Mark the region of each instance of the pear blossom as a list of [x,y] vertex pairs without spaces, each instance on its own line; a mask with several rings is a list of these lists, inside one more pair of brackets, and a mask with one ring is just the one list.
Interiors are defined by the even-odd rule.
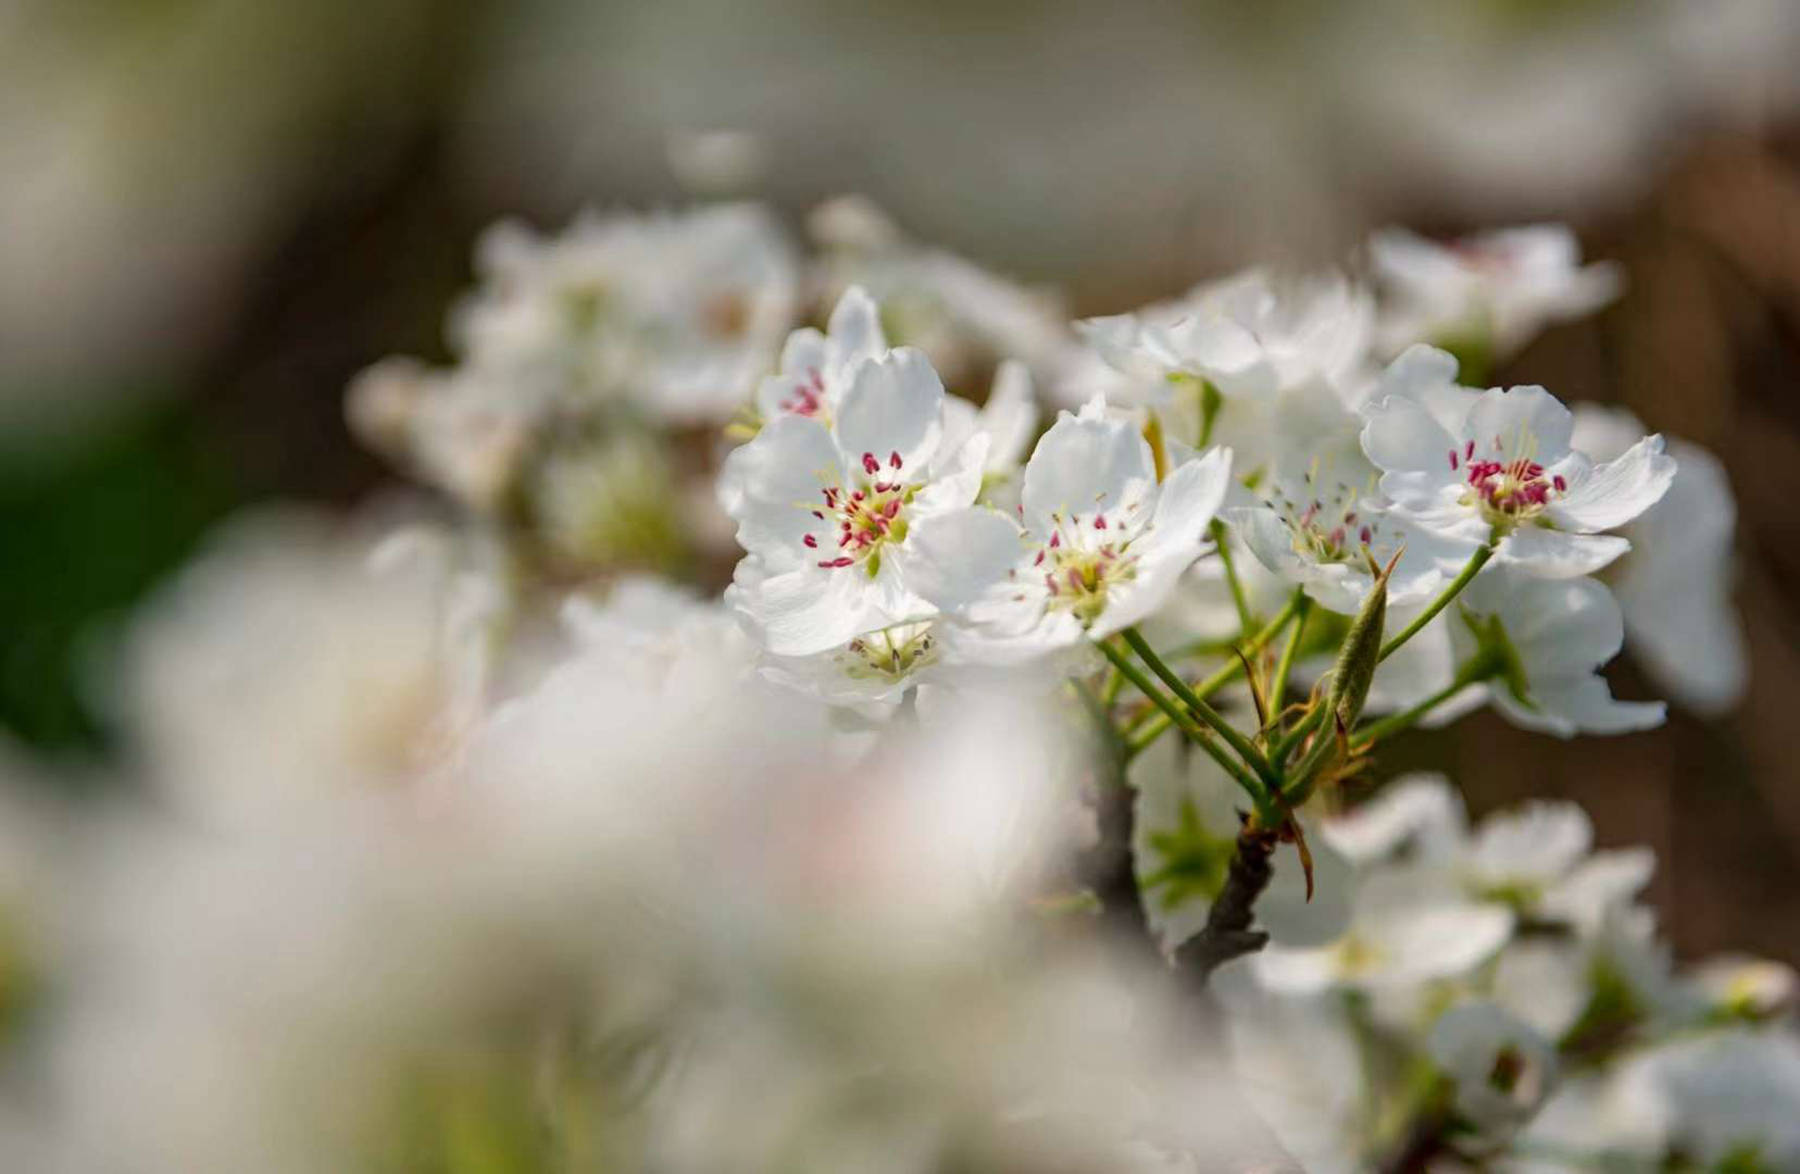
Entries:
[[657,419],[680,423],[724,419],[741,406],[772,362],[797,310],[798,272],[790,247],[767,212],[753,204],[723,204],[676,214],[633,215],[585,213],[560,235],[546,237],[512,221],[488,230],[476,252],[481,285],[454,313],[449,330],[453,347],[468,365],[508,384],[576,406],[624,400]]
[[1018,477],[1038,426],[1039,410],[1033,394],[1033,383],[1029,367],[1016,360],[1006,360],[999,365],[987,401],[979,408],[958,396],[945,396],[945,444],[953,449],[978,432],[989,436],[986,462],[983,467],[982,501],[1000,508],[1017,507]]
[[[1717,458],[1697,445],[1676,439],[1669,444],[1677,469],[1665,497],[1622,531],[1634,546],[1607,574],[1624,613],[1629,645],[1644,666],[1675,699],[1704,715],[1715,715],[1734,707],[1746,688],[1748,655],[1742,625],[1731,600],[1736,509],[1729,479]],[[1644,437],[1644,427],[1625,410],[1581,403],[1575,407],[1574,443],[1599,459],[1613,459]]]
[[1362,445],[1370,460],[1382,471],[1379,486],[1396,513],[1469,555],[1485,544],[1495,544],[1495,562],[1515,563],[1536,576],[1562,578],[1594,573],[1630,549],[1627,540],[1603,533],[1631,522],[1662,498],[1673,478],[1676,463],[1665,454],[1661,436],[1647,436],[1613,461],[1598,463],[1571,447],[1573,417],[1569,410],[1541,387],[1494,388],[1467,398],[1454,385],[1454,359],[1442,352],[1414,351],[1396,360],[1418,371],[1408,389],[1383,396],[1366,409]]
[[1433,1061],[1455,1084],[1456,1111],[1485,1135],[1507,1132],[1527,1120],[1549,1094],[1557,1076],[1557,1060],[1550,1041],[1500,1007],[1484,1000],[1460,1004],[1439,1017],[1429,1033],[1426,1047]]
[[877,357],[888,350],[876,303],[861,286],[846,288],[832,312],[824,334],[809,326],[792,331],[782,349],[778,371],[762,379],[756,387],[756,406],[764,422],[786,413],[813,417],[828,425],[852,378],[855,369],[863,360]]
[[1586,315],[1614,300],[1623,282],[1619,268],[1610,262],[1581,266],[1578,241],[1566,225],[1544,224],[1483,232],[1440,245],[1398,227],[1377,232],[1368,243],[1371,266],[1384,292],[1378,331],[1379,344],[1392,355],[1417,342],[1447,347],[1474,346],[1499,361],[1511,356],[1546,325]]
[[1209,382],[1225,397],[1268,395],[1315,380],[1330,385],[1348,378],[1364,360],[1373,309],[1366,294],[1337,273],[1285,285],[1263,270],[1251,270],[1198,288],[1176,303],[1152,308],[1150,312],[1089,319],[1082,324],[1082,333],[1103,358],[1121,370],[1162,379],[1180,377]]
[[1443,565],[1453,558],[1457,547],[1389,510],[1375,492],[1373,471],[1361,486],[1327,478],[1316,463],[1297,477],[1276,476],[1260,485],[1261,506],[1228,508],[1222,515],[1242,537],[1245,545],[1265,567],[1298,585],[1323,606],[1343,614],[1354,614],[1368,595],[1378,569],[1395,562],[1388,584],[1389,605],[1423,604],[1440,590],[1448,578]]
[[735,578],[730,599],[759,632],[771,654],[804,657],[845,644],[857,635],[932,614],[932,605],[918,594],[904,568],[919,545],[914,532],[923,521],[970,506],[979,491],[988,438],[978,433],[951,452],[944,444],[944,389],[922,352],[905,346],[858,364],[831,423],[792,413],[773,419],[750,442],[730,453],[720,477],[720,498],[737,524],[738,541],[748,553]]
[[1271,944],[1246,961],[1260,982],[1271,990],[1300,996],[1335,988],[1390,992],[1411,990],[1428,981],[1462,976],[1495,954],[1512,934],[1514,914],[1503,905],[1475,900],[1435,883],[1433,870],[1409,865],[1380,869],[1362,878],[1357,886],[1349,926],[1341,937],[1323,946],[1296,948]]
[[1228,489],[1230,450],[1216,449],[1175,469],[1159,486],[1149,446],[1130,422],[1107,418],[1104,402],[1095,398],[1078,414],[1064,412],[1038,443],[1023,475],[1019,512],[1024,526],[991,509],[975,508],[944,513],[920,523],[916,533],[919,590],[969,630],[970,643],[998,659],[1026,659],[1114,633],[1149,616],[1169,598],[1182,574],[1204,550],[1206,531]]
[[1617,655],[1623,644],[1623,621],[1617,602],[1605,586],[1592,579],[1539,580],[1516,570],[1497,568],[1480,575],[1457,600],[1462,619],[1449,627],[1461,661],[1477,654],[1485,645],[1499,648],[1505,670],[1487,687],[1493,705],[1515,725],[1567,738],[1579,732],[1614,735],[1661,725],[1667,709],[1662,702],[1624,702],[1615,700],[1597,670]]
[[972,376],[1007,358],[1022,361],[1044,377],[1061,370],[1078,350],[1057,293],[1023,286],[958,255],[912,241],[877,205],[862,196],[841,196],[825,202],[808,215],[808,233],[821,247],[817,278],[829,292],[863,285],[879,300],[895,341],[923,349],[952,388],[966,388]]

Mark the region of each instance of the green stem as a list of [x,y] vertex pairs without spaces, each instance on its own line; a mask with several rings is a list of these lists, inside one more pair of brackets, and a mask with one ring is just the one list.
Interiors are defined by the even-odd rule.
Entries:
[[1256,773],[1266,786],[1272,789],[1279,786],[1279,779],[1259,750],[1159,657],[1135,627],[1127,627],[1122,634],[1126,642],[1144,663],[1161,679],[1192,714],[1214,730]]
[[1266,807],[1269,799],[1266,790],[1243,766],[1234,759],[1211,737],[1178,708],[1173,700],[1163,693],[1127,656],[1108,641],[1099,641],[1095,644],[1102,652],[1137,689],[1164,711],[1171,721],[1215,760],[1252,798],[1259,811]]
[[1379,652],[1378,661],[1384,661],[1401,647],[1447,607],[1478,574],[1494,554],[1495,546],[1491,544],[1479,547],[1456,577],[1430,605],[1398,634],[1384,643]]
[[1234,557],[1231,551],[1226,528],[1223,522],[1215,518],[1210,524],[1209,529],[1222,565],[1242,632],[1250,632],[1255,626],[1255,619],[1239,576],[1236,571]]
[[[1241,646],[1246,658],[1256,656],[1298,612],[1303,594],[1297,592],[1274,618]],[[1192,690],[1201,698],[1209,698],[1243,672],[1242,662],[1233,656],[1212,674],[1195,685]],[[1128,752],[1135,754],[1154,741],[1171,726],[1167,715],[1157,714],[1130,728],[1141,730],[1144,736],[1140,747],[1135,736],[1127,744],[1138,748]],[[1221,642],[1220,652],[1230,652],[1236,642]],[[1178,655],[1196,646],[1190,645],[1170,655]]]
[[1499,671],[1500,665],[1492,658],[1478,654],[1459,669],[1450,683],[1413,706],[1365,725],[1351,735],[1352,743],[1377,742],[1410,728],[1436,708],[1470,685],[1490,679]]
[[1268,701],[1273,710],[1269,720],[1275,721],[1284,706],[1290,672],[1303,636],[1310,613],[1311,599],[1301,590],[1296,590],[1289,609],[1297,617],[1297,621],[1289,637],[1277,664],[1275,674],[1269,689]]

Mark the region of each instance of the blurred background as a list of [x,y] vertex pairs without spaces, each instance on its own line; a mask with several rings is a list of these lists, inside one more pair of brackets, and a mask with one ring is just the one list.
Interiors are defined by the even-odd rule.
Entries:
[[[1121,311],[1253,261],[1308,265],[1343,260],[1371,228],[1397,222],[1437,235],[1548,218],[1573,223],[1591,256],[1623,264],[1627,293],[1596,319],[1550,330],[1497,374],[1498,382],[1541,382],[1566,399],[1624,403],[1651,427],[1705,444],[1724,459],[1739,503],[1739,595],[1753,655],[1750,694],[1736,713],[1705,722],[1679,710],[1654,734],[1563,743],[1513,730],[1486,713],[1419,739],[1417,761],[1449,763],[1477,813],[1531,795],[1576,798],[1593,812],[1602,844],[1648,843],[1662,859],[1653,896],[1682,955],[1734,946],[1800,962],[1800,136],[1800,5],[1788,0],[1283,0],[1093,5],[1005,0],[609,2],[463,0],[10,0],[0,16],[0,727],[34,749],[80,762],[109,752],[94,694],[110,640],[128,611],[232,509],[273,498],[353,505],[392,479],[344,427],[343,388],[356,372],[390,352],[444,358],[443,312],[468,281],[476,233],[506,214],[555,228],[584,205],[657,205],[716,195],[763,195],[794,227],[820,199],[853,191],[877,200],[910,232],[1028,283],[1055,284],[1078,316]],[[1627,660],[1616,669],[1625,696],[1653,695]]]

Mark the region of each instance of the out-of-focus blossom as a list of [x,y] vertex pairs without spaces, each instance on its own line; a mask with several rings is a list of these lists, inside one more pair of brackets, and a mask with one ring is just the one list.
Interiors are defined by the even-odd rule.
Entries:
[[292,514],[248,518],[236,523],[152,605],[130,635],[125,683],[115,698],[121,720],[141,747],[156,783],[206,816],[259,819],[349,793],[378,797],[453,756],[484,707],[495,641],[507,615],[507,587],[491,552],[426,526],[408,526],[375,540],[340,532],[320,517]]
[[882,306],[883,320],[894,342],[924,349],[952,389],[964,390],[975,376],[1007,359],[1023,361],[1031,369],[1047,376],[1060,370],[1075,348],[1059,298],[1047,292],[1028,290],[961,257],[909,241],[877,206],[859,197],[839,197],[816,208],[809,218],[810,233],[822,250],[818,276],[828,299],[851,286],[866,286]]
[[1454,1082],[1457,1111],[1482,1133],[1506,1133],[1530,1117],[1550,1092],[1556,1077],[1557,1061],[1549,1041],[1493,1003],[1475,1001],[1458,1005],[1439,1018],[1429,1034],[1426,1047],[1434,1063]]
[[[1696,445],[1676,439],[1669,446],[1677,468],[1665,497],[1622,532],[1632,543],[1632,551],[1607,573],[1624,614],[1629,644],[1659,684],[1682,703],[1705,715],[1717,714],[1734,707],[1747,684],[1747,653],[1741,624],[1732,601],[1736,509],[1730,483],[1717,457]],[[1640,441],[1645,432],[1640,423],[1625,410],[1585,404],[1575,407],[1574,443],[1599,459],[1611,459]]]
[[1382,348],[1394,355],[1419,342],[1466,353],[1470,350],[1498,362],[1507,359],[1547,325],[1585,315],[1614,300],[1622,281],[1617,267],[1606,263],[1581,266],[1578,242],[1567,226],[1539,225],[1480,233],[1441,246],[1403,229],[1389,228],[1375,235],[1369,244],[1370,261],[1385,291],[1378,333]]
[[521,225],[506,222],[487,231],[476,252],[481,284],[451,317],[451,341],[466,364],[508,384],[542,388],[559,403],[582,405],[624,399],[652,418],[680,423],[723,420],[744,404],[772,361],[795,316],[798,275],[789,246],[769,216],[755,205],[722,205],[679,214],[586,214],[559,236],[543,238]]
[[1495,707],[1516,725],[1566,738],[1579,732],[1609,734],[1651,728],[1663,723],[1666,708],[1662,702],[1624,702],[1614,699],[1598,669],[1617,655],[1624,642],[1623,622],[1617,602],[1602,584],[1592,579],[1541,579],[1499,567],[1480,576],[1461,596],[1462,622],[1451,622],[1450,631],[1462,662],[1489,648],[1502,660],[1505,669],[1488,690]]
[[861,286],[850,286],[839,298],[823,333],[811,327],[802,327],[791,333],[783,347],[777,372],[762,379],[756,387],[756,407],[765,422],[789,414],[812,418],[829,427],[859,363],[879,356],[889,350],[875,303]]

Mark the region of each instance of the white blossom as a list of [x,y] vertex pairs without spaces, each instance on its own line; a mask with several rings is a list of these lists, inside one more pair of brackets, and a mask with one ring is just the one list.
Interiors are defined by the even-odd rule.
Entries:
[[1489,695],[1496,708],[1516,725],[1566,738],[1578,733],[1616,734],[1655,727],[1663,722],[1666,708],[1661,702],[1625,702],[1614,699],[1598,669],[1617,655],[1623,643],[1623,622],[1617,602],[1603,585],[1592,579],[1539,579],[1500,567],[1482,574],[1458,599],[1463,619],[1450,627],[1461,661],[1476,655],[1483,645],[1482,631],[1503,642],[1504,671],[1489,685]]
[[1385,395],[1368,408],[1361,442],[1370,460],[1381,470],[1380,491],[1394,502],[1394,510],[1467,554],[1492,541],[1497,562],[1517,564],[1535,576],[1557,578],[1591,574],[1626,552],[1630,543],[1605,533],[1631,522],[1663,497],[1674,475],[1675,462],[1664,454],[1661,436],[1646,437],[1613,461],[1598,463],[1571,447],[1573,416],[1542,387],[1494,388],[1473,397],[1459,397],[1454,386],[1454,360],[1440,352],[1414,350],[1395,361],[1418,371],[1410,389]]
[[1203,551],[1206,531],[1225,495],[1232,455],[1219,448],[1174,470],[1160,485],[1149,446],[1129,422],[1107,418],[1103,402],[1095,399],[1078,414],[1064,412],[1037,445],[1023,475],[1020,512],[1023,526],[992,510],[976,508],[946,513],[918,526],[921,591],[972,631],[971,643],[985,644],[996,658],[1028,658],[1116,632],[1149,616],[1169,598],[1182,574]]
[[[1669,446],[1677,468],[1665,497],[1622,531],[1632,543],[1632,551],[1608,572],[1622,609],[1632,650],[1663,688],[1697,712],[1711,716],[1732,708],[1742,696],[1748,676],[1746,640],[1732,598],[1736,507],[1729,481],[1717,458],[1697,445],[1674,439]],[[1645,435],[1641,424],[1625,410],[1584,404],[1575,407],[1574,443],[1599,459],[1611,459],[1625,452]]]
[[1370,261],[1384,292],[1377,336],[1388,353],[1395,354],[1418,342],[1439,346],[1474,345],[1497,360],[1508,358],[1547,325],[1586,315],[1615,299],[1623,282],[1617,265],[1604,263],[1581,266],[1578,241],[1565,225],[1545,224],[1483,232],[1440,245],[1403,229],[1390,228],[1376,234],[1369,242]]
[[728,458],[721,476],[721,500],[737,523],[739,543],[749,552],[736,577],[731,598],[775,655],[804,656],[833,649],[860,634],[930,615],[932,606],[918,595],[906,566],[920,543],[914,531],[930,518],[969,506],[979,491],[987,439],[979,433],[953,451],[945,450],[942,386],[922,352],[903,347],[857,365],[850,385],[830,425],[808,416],[789,414],[776,418]]

